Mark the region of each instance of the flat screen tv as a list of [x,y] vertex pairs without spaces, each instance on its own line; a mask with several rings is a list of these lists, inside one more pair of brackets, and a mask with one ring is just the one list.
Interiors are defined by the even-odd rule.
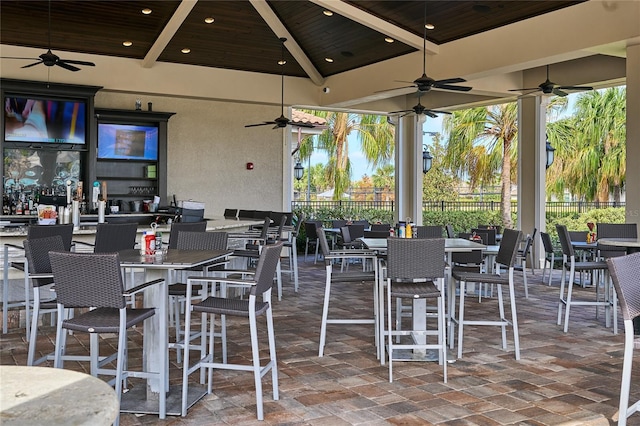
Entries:
[[73,144],[84,145],[86,141],[86,125],[87,119],[86,102],[79,100],[63,100],[59,99],[16,96],[5,96],[4,103],[4,141],[9,142],[43,143],[62,144]]
[[140,125],[109,123],[98,123],[98,149],[97,158],[102,159],[143,160],[154,161],[158,159],[158,127],[151,125]]

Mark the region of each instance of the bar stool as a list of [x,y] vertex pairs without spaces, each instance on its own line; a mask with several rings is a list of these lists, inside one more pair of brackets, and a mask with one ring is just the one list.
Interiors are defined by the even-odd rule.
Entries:
[[[400,355],[408,350],[415,351],[423,351],[435,348],[438,352],[438,359],[443,368],[443,381],[447,383],[447,348],[445,332],[445,316],[446,318],[444,288],[445,262],[444,239],[411,239],[389,238],[387,245],[387,313],[389,381],[393,382],[393,361],[404,361],[421,360],[412,356],[407,357]],[[394,298],[398,300],[402,298],[412,299],[415,308],[416,299],[436,300],[436,315],[428,313],[419,308],[420,312],[414,309],[413,316],[427,315],[436,318],[437,326],[435,330],[427,330],[426,319],[422,325],[420,318],[413,318],[414,323],[420,327],[419,331],[412,326],[410,330],[396,328],[392,328],[392,302]],[[394,336],[410,336],[411,343],[394,344]],[[437,336],[437,343],[427,343],[429,336]]]
[[[514,268],[518,246],[522,238],[522,232],[505,228],[499,251],[496,257],[496,265],[501,265],[507,268],[507,274],[493,273],[465,272],[453,270],[449,294],[453,297],[455,293],[455,285],[454,280],[460,282],[460,288],[459,311],[457,320],[451,316],[451,324],[458,323],[458,358],[462,358],[464,325],[500,326],[502,333],[502,345],[505,350],[507,346],[506,337],[506,326],[511,325],[514,336],[515,359],[520,360],[519,336],[514,285]],[[464,319],[465,311],[465,302],[466,282],[497,284],[499,315],[498,320],[468,320]],[[511,319],[506,319],[502,291],[503,284],[509,287],[509,300],[511,308]],[[452,336],[453,327],[449,329]]]
[[[262,377],[271,370],[272,379],[273,399],[278,401],[278,372],[276,354],[276,346],[271,301],[272,286],[282,247],[282,241],[272,245],[266,245],[262,247],[255,274],[249,278],[243,279],[212,277],[192,277],[187,280],[187,304],[184,335],[190,337],[191,319],[192,313],[201,313],[201,334],[200,345],[184,344],[184,356],[181,415],[187,416],[188,376],[198,369],[208,370],[208,393],[211,394],[213,385],[212,378],[214,369],[253,371],[256,393],[257,419],[264,420],[263,406]],[[247,318],[249,322],[249,333],[251,342],[252,358],[252,365],[214,362],[214,318],[216,314],[224,318],[228,315]],[[266,315],[266,322],[269,346],[269,360],[265,365],[261,364],[259,351],[257,317]],[[251,289],[248,299],[227,298],[224,288],[225,284],[244,285]],[[213,287],[209,296],[197,303],[192,302],[194,285],[208,286],[210,283]],[[191,348],[200,350],[200,359],[191,366],[189,360]],[[207,319],[211,317],[208,352],[206,350],[206,337]],[[214,297],[216,282],[221,284],[220,297]],[[227,334],[223,328],[221,335],[225,346]],[[258,302],[259,295],[262,300]],[[203,382],[203,374],[200,381]]]
[[640,286],[638,286],[638,278],[640,274],[640,253],[636,253],[626,256],[608,258],[606,262],[616,291],[623,317],[625,333],[623,363],[618,416],[618,426],[626,426],[627,418],[640,410],[640,400],[629,406],[629,397],[631,382],[634,349],[640,349],[640,338],[634,334],[633,320],[640,315]]

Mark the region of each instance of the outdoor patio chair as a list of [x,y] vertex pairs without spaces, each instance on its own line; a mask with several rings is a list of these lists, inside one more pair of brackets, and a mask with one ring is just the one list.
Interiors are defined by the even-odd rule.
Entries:
[[[325,289],[320,335],[319,350],[319,356],[322,357],[324,352],[328,324],[375,324],[375,338],[376,348],[380,343],[378,332],[379,329],[377,320],[378,304],[377,292],[378,268],[377,256],[375,252],[365,249],[330,250],[326,236],[323,228],[318,228],[317,232],[324,259],[326,272]],[[373,316],[370,318],[343,318],[329,317],[329,308],[331,297],[331,285],[338,283],[342,283],[346,285],[354,285],[366,282],[372,282],[372,288],[374,296]],[[371,270],[348,271],[340,272],[334,271],[334,262],[338,261],[340,262],[354,260],[365,262],[369,261],[373,265]]]
[[[574,251],[569,236],[569,232],[565,225],[556,225],[556,227],[563,253],[563,262],[558,310],[557,324],[561,326],[562,322],[563,308],[566,307],[564,315],[564,324],[563,331],[566,333],[568,329],[570,310],[572,306],[596,306],[596,317],[598,312],[597,307],[601,306],[605,306],[605,315],[606,327],[610,327],[610,313],[612,305],[610,298],[610,281],[606,262],[602,261],[576,261]],[[573,296],[573,291],[575,276],[576,272],[587,272],[591,274],[591,282],[596,291],[595,300],[576,300]],[[603,300],[600,300],[599,292],[600,290],[600,273],[604,275],[603,279],[604,295]],[[617,321],[614,321],[614,333],[617,333]]]
[[230,219],[236,219],[238,216],[238,209],[232,209],[228,208],[224,210],[223,217]]
[[[404,361],[421,360],[412,352],[416,351],[437,350],[439,363],[443,369],[443,381],[447,383],[447,351],[445,319],[446,318],[444,281],[445,273],[445,262],[444,239],[440,238],[420,239],[411,239],[389,238],[387,246],[387,277],[386,281],[387,329],[387,346],[389,370],[389,381],[393,382],[393,361]],[[427,323],[419,325],[420,329],[411,328],[407,329],[392,328],[392,300],[399,300],[403,298],[410,299],[415,303],[417,299],[434,300],[436,308],[435,314],[426,309],[427,317],[435,317],[437,325],[434,329],[427,330]],[[394,338],[404,336],[407,340],[401,343],[394,343]],[[396,316],[396,325],[401,322],[402,317]],[[437,342],[428,342],[435,336]],[[413,315],[419,315],[417,311]]]
[[388,236],[391,226],[389,223],[373,223],[375,224],[371,224],[370,229],[371,232],[386,232]]
[[60,234],[49,237],[24,240],[23,244],[26,258],[25,283],[28,287],[30,281],[33,291],[33,298],[31,318],[26,317],[25,321],[31,321],[27,361],[28,366],[39,365],[45,361],[54,359],[54,353],[45,355],[36,360],[35,356],[40,316],[45,313],[54,313],[58,310],[53,287],[53,276],[49,259],[49,251],[64,251],[64,245]]
[[629,398],[632,375],[634,349],[640,349],[640,337],[634,333],[634,319],[640,316],[640,287],[637,280],[640,276],[640,253],[635,253],[627,256],[608,258],[606,262],[611,276],[624,321],[624,328],[625,332],[622,374],[620,389],[619,409],[617,414],[619,426],[626,426],[627,418],[640,410],[640,400],[629,406]]
[[[635,239],[638,238],[637,229],[637,224],[633,223],[597,223],[597,235],[598,239],[609,238],[631,238]],[[619,247],[605,245],[598,243],[597,245],[598,249],[598,253],[601,258],[617,257],[626,255],[626,250]]]
[[525,292],[525,298],[528,299],[529,298],[527,277],[527,258],[529,255],[533,242],[533,238],[531,235],[527,235],[525,241],[524,249],[518,250],[515,266],[514,264],[514,270],[522,272],[523,279]]
[[417,238],[443,238],[443,227],[440,225],[427,225],[425,226],[416,226],[416,232]]
[[446,226],[445,224],[446,237],[449,238],[455,238],[455,233],[452,225],[448,224]]
[[80,241],[74,241],[77,250],[78,245],[82,245],[91,247],[94,253],[110,253],[123,250],[133,249],[136,243],[136,239],[138,226],[138,222],[129,222],[127,223],[98,223],[96,227],[95,241],[93,244]]
[[307,260],[309,245],[315,246],[314,264],[317,263],[319,250],[320,246],[319,243],[319,239],[317,231],[317,227],[322,227],[322,222],[318,221],[313,221],[307,220],[304,222],[305,236],[306,234],[305,249],[305,263]]
[[[200,345],[184,345],[184,358],[181,413],[183,417],[187,414],[188,376],[195,371],[201,369],[208,372],[207,393],[213,393],[213,369],[219,369],[249,371],[253,372],[256,391],[256,408],[258,420],[264,420],[263,404],[262,377],[271,370],[273,399],[278,401],[278,371],[276,355],[276,346],[273,321],[271,295],[274,276],[279,260],[282,247],[282,243],[263,246],[254,276],[244,279],[213,277],[190,277],[187,281],[187,303],[184,336],[190,336],[192,314],[201,313],[201,332]],[[243,317],[249,320],[249,331],[242,333],[242,337],[250,335],[252,364],[244,364],[224,362],[216,362],[214,358],[214,315],[220,315],[223,320],[227,316]],[[263,315],[266,317],[266,324],[269,346],[269,361],[263,365],[260,360],[257,318]],[[250,290],[248,299],[228,298],[221,287],[220,297],[215,296],[215,283],[247,286]],[[205,293],[208,297],[197,303],[192,302],[194,284],[207,286],[211,283],[213,288]],[[199,350],[200,358],[192,365],[190,361],[190,349]],[[222,343],[226,346],[227,334],[222,321]],[[209,326],[208,352],[206,346],[207,326]],[[204,378],[201,373],[201,384]],[[210,324],[206,325],[209,317]]]
[[549,234],[545,232],[541,232],[540,235],[543,245],[545,253],[545,258],[544,260],[542,280],[544,282],[547,265],[549,265],[549,275],[548,284],[550,287],[552,280],[552,275],[554,270],[555,258],[555,250],[551,238]]
[[178,240],[178,234],[181,232],[205,232],[207,223],[204,220],[199,222],[176,222],[172,223],[170,231],[168,247],[169,249],[173,249],[177,248]]
[[[455,281],[460,283],[458,319],[454,317],[453,312],[449,312],[451,325],[449,329],[451,341],[453,337],[453,325],[458,324],[458,358],[462,358],[463,352],[464,325],[491,326],[500,326],[502,333],[502,343],[503,349],[507,349],[506,327],[511,326],[514,337],[515,360],[520,360],[519,338],[515,292],[514,269],[517,252],[517,248],[522,238],[522,232],[515,230],[505,229],[499,251],[496,257],[496,265],[506,267],[506,272],[489,273],[469,272],[452,270],[452,278],[449,292],[450,298],[455,296]],[[467,282],[497,284],[499,315],[498,320],[465,319],[465,291]],[[508,286],[509,300],[511,311],[511,319],[506,319],[502,291],[502,285]]]
[[[73,233],[73,224],[63,224],[61,225],[29,225],[27,228],[27,240],[39,238],[44,238],[59,235],[62,237],[63,245],[65,251],[70,251],[73,245],[72,239]],[[24,301],[9,302],[9,286],[3,286],[3,333],[7,333],[8,315],[8,311],[10,307],[24,307],[27,320],[25,323],[26,333],[26,340],[29,340],[30,332],[30,309],[31,291],[30,286],[25,273],[24,288]],[[9,261],[9,250],[14,250],[20,253],[24,252],[24,247],[19,245],[8,243],[4,243],[4,282],[8,282],[9,273],[9,269],[13,268],[21,271],[25,271],[25,263],[21,261]]]
[[[123,385],[129,376],[143,378],[158,377],[161,383],[165,383],[167,373],[162,365],[162,371],[153,372],[145,371],[132,372],[128,369],[127,354],[127,330],[144,322],[155,314],[155,308],[132,309],[127,307],[126,298],[134,295],[148,287],[164,281],[160,279],[140,285],[125,291],[120,270],[120,262],[118,253],[97,254],[89,253],[50,252],[49,255],[56,288],[58,307],[55,353],[55,368],[63,368],[63,355],[65,351],[67,334],[71,331],[91,334],[91,375],[116,375],[109,383],[114,386],[119,401],[123,390]],[[107,359],[98,360],[98,334],[118,334],[117,353]],[[71,318],[67,314],[70,308],[93,308]],[[102,368],[107,360],[114,360],[116,364],[115,371]],[[119,417],[114,424],[119,424]]]

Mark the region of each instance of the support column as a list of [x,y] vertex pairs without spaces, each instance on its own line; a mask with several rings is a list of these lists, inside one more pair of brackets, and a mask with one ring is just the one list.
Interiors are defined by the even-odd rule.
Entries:
[[640,168],[636,166],[640,158],[640,108],[640,44],[627,46],[626,51],[627,55],[626,62],[626,178],[625,187],[626,191],[626,222],[636,223],[640,229]]
[[394,218],[396,222],[410,217],[416,224],[422,224],[422,123],[424,118],[412,114],[400,119],[396,128],[395,182],[396,202],[396,212]]
[[546,113],[547,99],[540,96],[522,98],[518,102],[518,202],[517,227],[525,234],[532,233],[535,227],[538,231],[532,248],[537,269],[540,268],[544,257],[544,252],[538,232],[546,232],[545,198],[546,174]]

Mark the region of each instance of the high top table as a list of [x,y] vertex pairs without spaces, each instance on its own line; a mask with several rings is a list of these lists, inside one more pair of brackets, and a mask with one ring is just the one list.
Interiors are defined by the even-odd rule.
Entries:
[[[129,413],[158,414],[160,419],[164,419],[168,415],[181,415],[181,386],[172,390],[169,385],[168,336],[167,311],[169,279],[172,271],[192,268],[223,259],[231,254],[234,250],[185,250],[170,249],[162,256],[151,256],[141,255],[139,250],[126,250],[119,252],[122,267],[143,269],[148,273],[163,274],[164,282],[159,285],[150,287],[144,291],[144,308],[157,308],[156,315],[145,322],[144,333],[143,337],[147,371],[161,371],[159,379],[152,378],[148,379],[146,389],[137,387],[122,395],[120,411]],[[187,406],[190,407],[206,394],[206,389],[190,386]]]
[[602,238],[597,241],[598,243],[603,245],[621,247],[625,248],[628,254],[634,253],[640,251],[640,238]]

